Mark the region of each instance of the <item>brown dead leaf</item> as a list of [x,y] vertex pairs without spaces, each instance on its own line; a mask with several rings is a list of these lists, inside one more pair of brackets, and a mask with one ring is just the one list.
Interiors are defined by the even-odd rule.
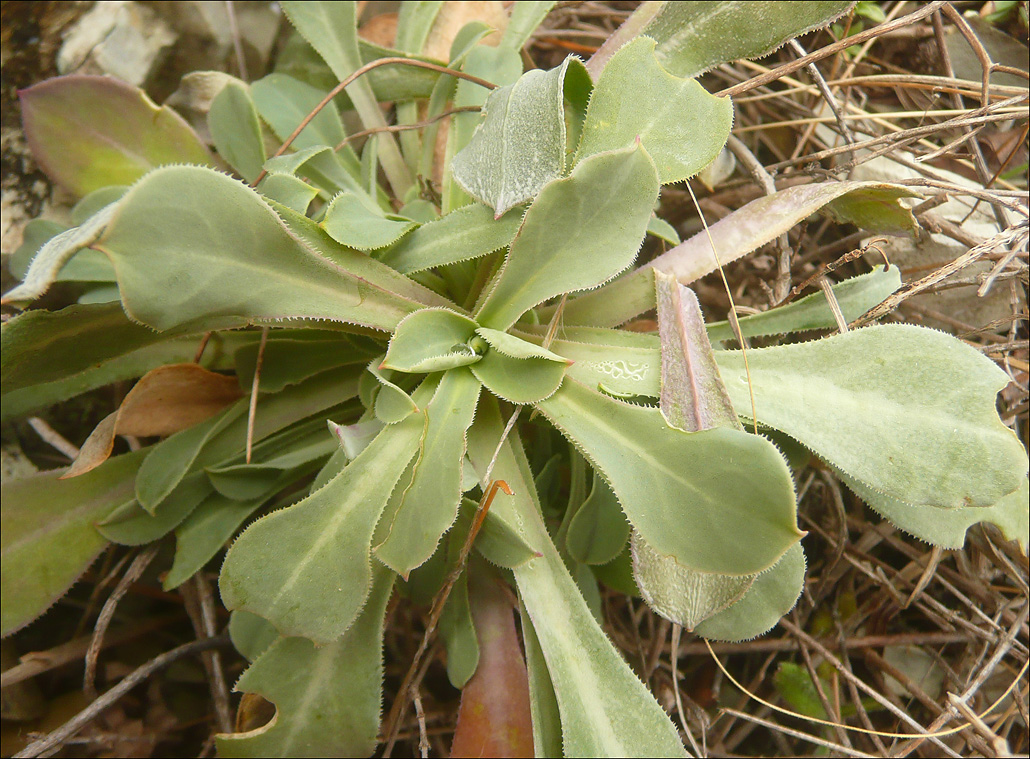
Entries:
[[235,377],[212,372],[192,363],[159,366],[142,377],[124,399],[119,409],[101,421],[82,446],[79,455],[61,479],[71,478],[85,473],[100,465],[110,456],[116,435],[130,435],[143,437],[166,436],[195,425],[209,418],[240,398],[242,393]]

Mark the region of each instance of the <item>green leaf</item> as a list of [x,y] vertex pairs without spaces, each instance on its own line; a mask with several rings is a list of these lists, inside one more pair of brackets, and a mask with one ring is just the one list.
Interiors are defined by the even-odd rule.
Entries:
[[579,60],[569,56],[560,66],[548,71],[532,70],[523,75],[513,84],[492,91],[482,107],[480,123],[468,144],[454,157],[451,167],[454,179],[475,199],[495,209],[495,217],[499,218],[511,208],[535,197],[547,183],[563,175],[565,167],[566,131],[564,108],[566,76],[575,79],[589,78]]
[[765,56],[790,39],[827,25],[847,12],[855,3],[845,0],[819,0],[802,2],[734,1],[727,2],[668,2],[663,4],[659,13],[645,28],[643,33],[657,40],[659,59],[668,70],[681,77],[694,77],[719,64],[742,58],[756,59]]
[[479,663],[480,652],[468,596],[468,572],[463,572],[454,585],[440,616],[439,629],[447,655],[447,674],[450,682],[455,688],[462,689],[475,672]]
[[329,756],[369,756],[375,749],[380,716],[383,671],[382,660],[383,618],[393,585],[393,575],[384,569],[375,572],[367,604],[351,628],[345,635],[320,647],[303,638],[280,638],[259,656],[236,684],[236,690],[260,695],[276,704],[278,714],[270,723],[249,733],[222,735],[217,738],[218,755],[228,757],[277,756],[282,757]]
[[50,79],[19,92],[25,133],[34,158],[48,176],[73,194],[80,197],[109,185],[130,185],[153,168],[166,164],[185,162],[206,165],[212,165],[212,157],[198,137],[181,117],[169,108],[156,106],[142,90],[111,77],[74,75]]
[[[30,310],[10,319],[0,327],[0,387],[2,391],[2,420],[8,419],[113,382],[141,376],[157,365],[193,360],[198,338],[161,334],[128,320],[118,303],[93,305],[73,305],[57,311]],[[204,357],[203,365],[211,369],[231,368],[231,356],[241,342],[250,340],[250,335],[214,335]]]
[[[328,65],[339,82],[343,81],[363,65],[357,34],[355,4],[351,2],[282,2],[282,8],[292,25],[315,49]],[[386,122],[370,83],[366,78],[360,77],[345,88],[366,129],[385,127]],[[392,135],[384,133],[380,153],[383,169],[397,197],[403,197],[412,183],[412,179]]]
[[[755,200],[710,226],[711,238],[703,231],[673,248],[652,261],[598,291],[575,298],[566,305],[563,315],[566,324],[588,324],[592,326],[617,326],[655,306],[651,268],[673,275],[683,284],[688,284],[717,269],[720,263],[724,266],[773,240],[830,203],[851,193],[859,193],[863,205],[870,198],[876,198],[881,213],[874,217],[860,216],[871,231],[894,230],[915,223],[910,210],[899,203],[899,198],[917,195],[907,188],[882,183],[843,181],[794,186]],[[848,205],[837,207],[836,213],[841,216],[848,212]],[[551,314],[542,310],[540,319],[545,322]],[[719,255],[712,252],[712,240]]]
[[396,244],[382,252],[380,260],[397,271],[406,274],[484,256],[509,245],[520,227],[523,216],[516,210],[495,219],[489,207],[479,204],[473,204],[455,210],[436,221],[432,221],[415,229]]
[[257,191],[266,198],[282,204],[300,213],[306,213],[311,201],[319,194],[319,190],[298,177],[284,173],[273,172],[266,175],[256,187]]
[[501,45],[518,51],[525,45],[533,31],[539,26],[555,4],[554,0],[526,0],[526,1],[513,4],[510,9],[510,15],[507,26],[502,36]]
[[245,609],[268,619],[282,634],[307,637],[320,646],[336,641],[350,626],[365,602],[373,578],[369,558],[374,527],[397,481],[416,452],[423,430],[423,420],[416,414],[403,422],[387,427],[351,464],[321,489],[299,503],[259,519],[242,534],[228,551],[219,582],[223,601],[228,609]]
[[[759,423],[784,432],[854,479],[888,497],[918,506],[935,506],[953,509],[965,506],[991,506],[1023,485],[1027,468],[1027,455],[1013,433],[999,420],[995,404],[996,394],[1010,381],[1007,375],[978,351],[945,334],[909,325],[887,325],[864,328],[816,341],[747,351]],[[717,359],[731,399],[741,414],[750,413],[751,404],[743,358],[739,352],[720,352]]]
[[367,370],[378,382],[380,386],[375,397],[374,413],[378,420],[387,424],[394,424],[401,421],[418,412],[419,408],[411,397],[402,388],[390,381],[386,374],[393,374],[388,370],[382,370],[378,368],[378,360],[374,360]]
[[281,637],[268,622],[259,616],[243,611],[231,612],[228,628],[229,634],[234,646],[248,661],[253,662]]
[[434,1],[422,0],[416,2],[404,3],[399,7],[395,43],[396,49],[411,53],[418,53],[422,51],[434,22],[444,3],[438,0]]
[[424,563],[436,549],[441,537],[451,526],[457,515],[462,493],[462,476],[466,431],[472,423],[480,391],[480,383],[469,371],[456,367],[444,374],[432,399],[426,407],[427,422],[419,453],[414,466],[413,479],[404,492],[398,510],[393,514],[387,535],[374,550],[375,557],[406,579],[410,571]]
[[597,83],[590,101],[577,158],[606,151],[629,148],[639,140],[654,161],[662,185],[692,177],[715,159],[728,138],[733,118],[733,108],[729,98],[717,98],[706,92],[695,80],[679,78],[670,74],[660,66],[655,56],[655,42],[647,38],[638,38],[624,47],[609,61]]
[[386,214],[378,206],[365,196],[350,192],[344,192],[333,198],[326,211],[321,225],[332,238],[341,244],[364,251],[379,249],[391,245],[417,226],[417,222],[392,214]]
[[834,469],[841,480],[876,512],[904,531],[922,540],[947,549],[959,549],[964,547],[967,529],[978,523],[992,523],[1000,529],[1005,539],[1018,541],[1025,554],[1027,548],[1027,536],[1030,532],[1030,493],[1025,477],[1018,489],[990,506],[966,506],[953,509],[944,509],[908,503],[882,494],[866,486],[838,469]]
[[219,493],[213,493],[176,528],[176,550],[172,566],[161,584],[166,591],[176,588],[204,567],[227,543],[246,519],[268,499],[262,497],[247,501],[233,500]]
[[534,755],[538,757],[554,757],[563,756],[561,719],[557,701],[545,658],[537,635],[524,605],[520,602],[520,619],[528,673],[534,744]]
[[[264,348],[264,356],[260,380],[260,393],[278,392],[322,372],[342,366],[359,364],[363,366],[373,357],[369,347],[360,345],[348,336],[323,330],[290,330],[270,332]],[[235,366],[241,387],[249,389],[252,385],[261,341],[256,340],[239,348],[234,355]]]
[[[496,566],[506,569],[513,569],[541,555],[527,544],[518,531],[491,509],[487,514],[477,535],[474,545],[479,554]],[[472,525],[478,508],[478,502],[464,497],[456,520],[450,534],[460,536],[464,539]]]
[[807,716],[823,720],[831,719],[831,715],[827,714],[811,675],[806,667],[790,662],[783,661],[779,663],[773,681],[778,691],[791,708]]
[[743,597],[755,580],[756,574],[730,575],[695,571],[677,561],[674,557],[661,554],[635,533],[631,539],[631,553],[633,560],[633,575],[644,599],[653,611],[692,632],[700,622],[729,607]]
[[594,565],[603,565],[613,560],[624,548],[630,533],[630,528],[615,494],[599,475],[594,471],[591,492],[570,521],[566,535],[566,545],[570,556],[577,562]]
[[132,496],[132,479],[146,453],[146,449],[111,459],[91,472],[73,480],[61,480],[62,469],[3,482],[0,518],[0,559],[2,591],[2,635],[7,636],[37,618],[59,599],[89,566],[107,543],[93,525]]
[[654,216],[648,221],[647,233],[673,245],[678,245],[681,241],[678,233],[674,227],[662,218]]
[[481,358],[466,345],[476,330],[476,324],[470,318],[450,310],[441,308],[429,308],[414,312],[400,322],[390,342],[386,356],[382,363],[382,367],[402,372],[413,373],[440,371],[473,363]]
[[631,264],[642,242],[658,193],[658,181],[653,162],[641,147],[595,155],[581,161],[569,177],[553,181],[544,188],[528,211],[502,268],[485,300],[477,311],[476,320],[483,326],[506,331],[528,309],[556,295],[594,287],[613,277]]
[[480,382],[496,395],[513,403],[521,404],[536,403],[554,394],[562,383],[567,369],[567,364],[560,357],[550,358],[517,358],[491,347],[485,353],[479,361],[470,365],[470,369]]
[[[740,330],[744,337],[754,337],[818,329],[836,328],[837,324],[825,295],[820,291],[786,305],[738,319]],[[832,286],[832,290],[846,321],[851,321],[881,302],[901,286],[900,268],[893,266],[889,269],[878,265],[870,272],[849,279]],[[707,328],[709,339],[713,342],[735,339],[735,334],[728,321],[708,323]]]
[[[357,320],[369,326],[392,327],[398,322],[370,307],[377,300],[375,291],[342,267],[316,254],[293,235],[254,191],[221,173],[198,167],[172,167],[153,171],[124,197],[96,245],[110,257],[118,272],[124,307],[131,318],[161,331],[190,323],[203,323],[206,328],[240,326],[259,320],[310,318],[343,321]],[[200,216],[206,220],[204,224],[195,223]]]
[[177,527],[208,497],[214,492],[208,478],[201,472],[195,472],[184,477],[152,512],[142,508],[137,500],[133,499],[118,507],[102,522],[97,525],[98,531],[108,540],[122,545],[139,546],[156,541]]
[[735,429],[719,428],[689,433],[668,426],[659,410],[629,405],[591,391],[571,379],[553,396],[537,407],[566,437],[570,438],[611,485],[634,528],[661,554],[673,557],[686,566],[697,571],[737,575],[757,573],[773,565],[800,536],[796,526],[793,480],[781,455],[768,440]]
[[[326,92],[282,73],[272,73],[251,84],[251,93],[261,118],[270,126],[280,140],[286,140],[300,124],[314,109],[325,96]],[[319,111],[293,141],[292,147],[300,153],[310,148],[334,147],[341,144],[346,136],[336,105],[331,101]],[[357,188],[358,158],[348,144],[343,149],[333,155],[340,169],[348,173],[353,172],[352,179]]]
[[715,640],[739,641],[751,639],[768,631],[794,606],[803,589],[805,574],[805,562],[804,553],[800,543],[795,543],[771,569],[758,575],[744,597],[726,609],[703,621],[695,629],[696,634]]
[[258,114],[246,83],[230,80],[212,101],[207,120],[213,143],[219,155],[227,162],[249,183],[253,183],[261,172],[267,157]]
[[[499,494],[490,509],[513,523],[528,543],[543,554],[514,570],[520,596],[539,642],[560,711],[564,753],[569,756],[684,756],[683,744],[665,712],[620,656],[590,612],[576,584],[551,541],[541,517],[530,470],[516,432],[512,431],[497,456],[492,476],[506,481],[516,495],[510,497]],[[469,435],[469,456],[479,472],[483,472],[493,457],[504,427],[495,402],[484,400]],[[537,716],[547,700],[541,698],[542,672],[530,651],[531,693]],[[550,743],[546,734],[537,732],[536,740]]]
[[511,358],[522,360],[529,360],[538,359],[566,365],[566,360],[548,350],[502,331],[480,327],[476,329],[476,334],[488,345],[490,349]]

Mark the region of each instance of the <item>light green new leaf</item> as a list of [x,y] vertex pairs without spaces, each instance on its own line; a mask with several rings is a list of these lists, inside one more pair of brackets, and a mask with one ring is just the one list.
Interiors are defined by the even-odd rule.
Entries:
[[674,77],[661,67],[655,57],[655,42],[647,38],[638,38],[624,47],[609,61],[595,87],[589,105],[577,159],[601,152],[630,147],[639,139],[655,163],[661,184],[667,184],[691,177],[713,161],[727,140],[733,119],[733,108],[730,99],[711,96],[695,80]]
[[319,190],[298,177],[284,173],[268,173],[255,188],[261,195],[301,213],[306,213],[311,201],[318,195]]
[[557,361],[547,358],[515,358],[490,347],[478,362],[470,365],[470,369],[484,386],[497,396],[513,403],[522,404],[535,403],[553,395],[561,385],[568,367],[564,360]]
[[964,547],[967,529],[977,523],[988,522],[998,526],[1006,540],[1018,541],[1022,550],[1026,553],[1030,528],[1030,492],[1025,478],[1018,489],[989,507],[974,506],[945,509],[907,503],[875,491],[839,470],[834,469],[841,480],[876,512],[904,531],[922,540],[947,549],[959,549]]
[[425,224],[415,229],[396,244],[381,253],[380,260],[397,271],[406,274],[484,256],[509,245],[520,227],[523,216],[516,210],[497,219],[489,208],[481,204],[473,204],[458,209],[437,220]]
[[751,639],[768,631],[786,614],[793,608],[803,589],[805,574],[805,558],[801,544],[796,542],[772,568],[757,577],[742,599],[697,625],[695,632],[704,637],[715,640],[738,641]]
[[213,100],[208,115],[208,125],[214,145],[219,155],[235,169],[248,183],[252,183],[260,173],[267,157],[257,111],[246,84],[235,80],[230,80]]
[[257,321],[296,318],[309,318],[356,322],[390,330],[405,314],[394,309],[400,304],[383,302],[384,312],[371,307],[380,293],[332,261],[318,255],[296,238],[258,194],[231,178],[206,168],[181,166],[155,170],[133,187],[120,203],[96,245],[112,260],[118,273],[124,308],[130,317],[161,331],[190,323],[203,323],[206,328],[240,326]]
[[[843,218],[854,206],[858,215],[848,220],[864,222],[870,231],[896,231],[903,228],[914,229],[915,222],[910,210],[899,203],[899,198],[918,195],[906,187],[872,182],[843,181],[798,185],[755,200],[710,226],[711,238],[703,231],[671,249],[652,261],[598,291],[582,295],[568,302],[562,315],[566,324],[588,324],[592,326],[617,326],[655,306],[651,268],[673,275],[684,285],[718,269],[719,262],[724,266],[769,242],[829,204],[842,198],[845,204],[834,206],[834,215]],[[878,204],[879,213],[873,216],[861,212],[869,201]],[[541,321],[547,321],[550,315],[547,310],[541,310]],[[856,203],[850,206],[846,201],[853,193]],[[712,240],[718,254],[712,252]]]
[[233,645],[248,661],[253,662],[281,637],[267,621],[256,615],[243,611],[231,612],[228,629]]
[[570,557],[583,564],[602,565],[612,561],[624,548],[630,533],[630,526],[613,491],[595,471],[591,492],[570,521],[566,535],[566,544]]
[[364,251],[375,250],[391,245],[419,224],[413,221],[394,214],[387,214],[366,196],[351,192],[344,192],[333,198],[320,225],[335,240],[341,244]]
[[266,618],[285,636],[305,636],[321,646],[337,640],[351,625],[366,600],[371,582],[370,550],[374,527],[395,485],[417,449],[423,430],[423,419],[417,414],[404,421],[386,428],[350,465],[321,489],[299,503],[259,519],[246,530],[228,551],[219,582],[223,601],[228,609],[245,609]]
[[658,58],[667,69],[679,76],[694,77],[721,63],[743,58],[755,59],[768,54],[790,39],[827,25],[848,11],[855,3],[845,0],[807,0],[803,2],[732,0],[733,1],[679,2],[664,2],[658,14],[644,29],[643,34],[658,40]]
[[[499,494],[491,508],[516,527],[528,543],[543,553],[514,570],[520,595],[542,651],[560,713],[564,752],[568,756],[685,756],[684,748],[670,719],[612,645],[589,610],[577,586],[550,539],[542,519],[531,473],[516,432],[512,431],[497,457],[492,476],[505,480],[516,494],[511,497]],[[485,398],[469,435],[469,456],[481,474],[492,459],[504,426],[495,402]],[[530,650],[530,672],[535,682],[534,717],[540,715],[543,675]],[[543,732],[535,734],[536,740],[552,743]]]
[[475,333],[476,325],[470,318],[450,310],[441,308],[429,308],[414,312],[400,322],[390,342],[382,367],[402,372],[413,373],[440,371],[474,363],[481,358],[466,345]]
[[539,359],[563,364],[568,362],[563,358],[546,349],[502,331],[481,327],[476,329],[476,333],[491,349],[509,357],[522,360]]
[[524,604],[520,603],[520,617],[528,674],[530,693],[530,701],[534,740],[534,754],[538,757],[554,757],[563,756],[561,718],[555,693],[540,642]]
[[462,493],[462,476],[466,431],[472,423],[480,391],[480,382],[466,369],[456,368],[444,373],[436,392],[426,408],[427,419],[425,434],[414,466],[413,479],[404,492],[398,509],[392,516],[387,535],[374,550],[375,557],[406,579],[411,570],[423,564],[436,549],[441,537],[451,526],[457,515]]
[[580,61],[569,56],[560,66],[548,71],[532,70],[524,74],[513,84],[493,90],[482,106],[481,122],[468,144],[454,157],[451,168],[454,179],[475,199],[495,209],[496,219],[511,208],[535,197],[547,183],[561,176],[565,170],[566,130],[564,107],[566,76],[574,80],[588,77]]
[[88,567],[108,542],[93,525],[108,515],[115,507],[131,498],[133,477],[147,452],[146,449],[110,459],[92,471],[74,480],[59,480],[63,470],[41,473],[3,483],[0,516],[0,582],[2,586],[2,635],[6,637],[38,617],[60,598]]
[[276,719],[249,733],[221,735],[217,738],[218,755],[228,757],[274,756],[283,757],[339,756],[369,756],[375,749],[380,717],[383,672],[382,659],[383,618],[393,585],[393,575],[383,568],[375,572],[367,604],[351,628],[340,638],[320,647],[302,638],[280,638],[263,652],[237,682],[235,690],[258,694],[277,705]]
[[630,405],[593,392],[571,379],[553,397],[538,404],[539,410],[571,440],[611,485],[632,525],[656,550],[697,571],[737,575],[757,573],[773,565],[800,536],[796,526],[796,508],[792,477],[781,455],[770,441],[738,430],[721,428],[689,433],[668,426],[659,410]]
[[[817,292],[787,305],[737,319],[743,337],[754,337],[819,329],[836,328],[837,324],[826,297],[822,292]],[[900,268],[893,266],[888,269],[878,265],[870,272],[848,279],[831,287],[846,322],[851,321],[881,302],[901,286]],[[735,339],[735,334],[728,321],[710,323],[706,326],[709,338],[713,342]]]
[[[487,513],[475,540],[474,545],[479,554],[494,565],[507,569],[513,569],[540,555],[528,545],[518,531],[491,509]],[[478,511],[478,503],[468,498],[464,498],[450,534],[466,537]],[[476,476],[473,470],[472,477]]]
[[387,375],[393,373],[389,370],[381,369],[377,358],[367,369],[368,373],[372,375],[379,384],[379,390],[375,393],[374,406],[374,412],[377,419],[387,424],[395,424],[418,412],[419,408],[413,399],[401,387],[390,381]]
[[501,45],[516,50],[521,50],[534,30],[539,26],[555,4],[552,0],[528,0],[512,4],[508,24],[502,35]]
[[[918,506],[935,506],[953,509],[965,506],[991,506],[1023,485],[1027,468],[1026,452],[1013,433],[998,419],[995,396],[1010,381],[1007,375],[978,351],[943,333],[909,325],[885,325],[865,328],[816,341],[747,351],[759,422],[791,436],[850,477],[891,498]],[[750,413],[751,405],[742,354],[728,351],[716,355],[733,404],[741,414]]]
[[518,234],[512,244],[505,263],[476,315],[477,323],[504,331],[529,309],[550,298],[565,293],[595,287],[613,277],[630,265],[638,252],[658,194],[659,185],[653,162],[642,148],[638,146],[631,149],[595,155],[581,161],[569,177],[549,182],[529,209]]

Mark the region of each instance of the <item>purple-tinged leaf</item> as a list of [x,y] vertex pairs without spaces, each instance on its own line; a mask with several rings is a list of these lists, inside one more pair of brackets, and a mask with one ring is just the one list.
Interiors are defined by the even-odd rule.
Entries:
[[157,107],[142,90],[110,77],[74,75],[50,79],[19,92],[27,141],[36,161],[51,179],[79,197],[109,185],[130,185],[153,168],[169,163],[189,163],[212,165],[212,157],[195,133],[178,114],[166,107]]

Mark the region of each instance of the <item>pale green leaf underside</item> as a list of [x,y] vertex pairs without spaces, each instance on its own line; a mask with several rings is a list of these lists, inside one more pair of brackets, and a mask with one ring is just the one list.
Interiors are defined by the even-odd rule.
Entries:
[[[682,744],[672,722],[608,640],[588,608],[576,584],[553,545],[541,518],[532,477],[516,434],[512,433],[498,456],[492,476],[505,480],[516,493],[512,498],[499,494],[493,506],[506,521],[511,520],[531,546],[540,548],[542,555],[515,569],[515,579],[527,613],[536,632],[557,701],[561,722],[564,752],[568,756],[685,756]],[[469,455],[478,471],[483,472],[492,457],[504,425],[494,402],[484,402],[469,435]],[[537,685],[542,674],[537,671]]]
[[367,604],[352,627],[339,639],[319,648],[304,638],[280,638],[264,651],[238,681],[234,690],[259,694],[276,705],[276,716],[271,722],[251,732],[218,736],[218,755],[228,757],[278,756],[283,757],[336,756],[368,756],[375,750],[380,717],[383,669],[382,662],[383,618],[393,585],[393,574],[381,567],[375,573]]
[[716,158],[726,141],[733,119],[733,107],[729,98],[718,98],[709,94],[694,79],[682,79],[671,75],[661,67],[655,57],[655,42],[647,38],[638,38],[622,48],[606,65],[591,98],[577,158],[606,151],[632,147],[638,138],[654,161],[662,185],[692,177]]
[[801,536],[796,526],[796,508],[792,477],[781,455],[768,440],[738,430],[721,428],[689,433],[669,427],[658,410],[625,404],[592,391],[570,379],[557,394],[537,406],[547,418],[571,439],[610,483],[634,528],[657,550],[696,571],[738,575],[753,574],[767,569]]
[[564,116],[564,81],[569,65],[581,65],[576,59],[568,58],[560,66],[548,71],[532,70],[522,75],[514,84],[499,88],[490,93],[482,107],[481,122],[466,147],[454,156],[451,167],[454,179],[475,199],[495,209],[498,218],[511,208],[535,197],[546,184],[562,175],[565,164],[566,132]]
[[419,224],[414,221],[393,215],[387,215],[369,199],[352,192],[344,192],[334,198],[327,209],[321,225],[332,238],[343,245],[363,251],[375,250],[386,247],[394,243]]
[[484,386],[497,396],[513,403],[522,404],[535,403],[551,396],[561,384],[566,373],[567,365],[563,360],[556,361],[546,358],[513,358],[497,350],[490,348],[478,362],[470,365],[470,369]]
[[658,55],[664,66],[679,76],[694,77],[719,64],[741,58],[759,58],[771,52],[789,39],[826,25],[847,11],[854,3],[846,0],[791,2],[761,2],[735,0],[728,2],[665,2],[659,13],[644,29],[644,34],[658,40]]
[[704,637],[717,640],[738,641],[751,639],[768,631],[794,606],[803,589],[805,576],[805,558],[801,544],[796,542],[772,568],[758,576],[742,598],[728,608],[715,614],[702,622],[695,628],[695,632]]
[[528,211],[519,234],[512,243],[506,262],[475,318],[480,325],[505,331],[526,311],[547,299],[564,293],[595,287],[613,277],[632,263],[644,237],[659,187],[653,162],[642,148],[638,148],[595,155],[581,161],[569,177],[553,181],[545,187]]
[[566,364],[565,359],[542,347],[526,341],[505,332],[484,327],[480,327],[475,330],[477,335],[485,340],[491,349],[511,358],[523,360],[537,359]]
[[226,557],[219,583],[223,601],[229,609],[245,609],[268,619],[282,634],[307,637],[319,644],[330,644],[348,629],[365,602],[371,580],[370,551],[374,526],[396,482],[415,452],[423,430],[423,420],[418,415],[386,428],[350,465],[321,489],[299,503],[265,517],[252,524],[233,545]]
[[642,595],[652,609],[661,616],[691,631],[702,621],[727,608],[745,595],[757,576],[753,574],[737,576],[697,572],[682,565],[675,558],[661,554],[636,533],[631,539],[631,553],[633,560],[633,574]]

